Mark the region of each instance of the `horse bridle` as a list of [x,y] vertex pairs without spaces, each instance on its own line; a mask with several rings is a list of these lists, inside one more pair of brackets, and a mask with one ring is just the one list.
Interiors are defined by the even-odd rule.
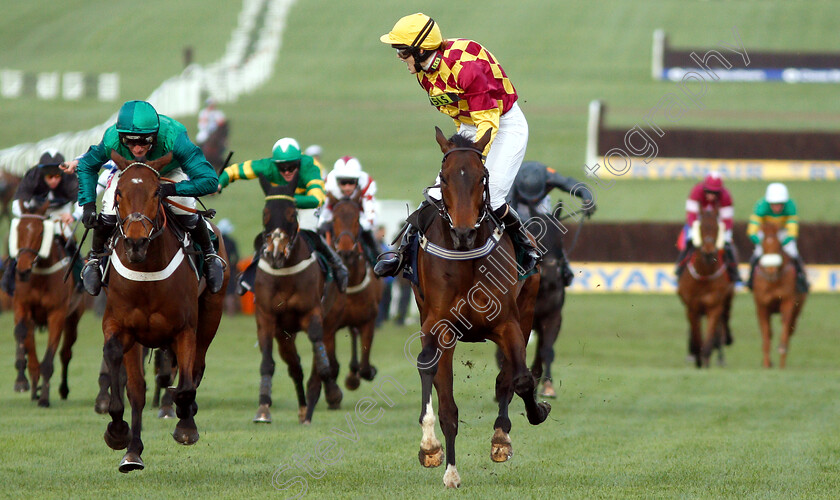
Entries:
[[[287,260],[290,256],[295,244],[298,240],[300,232],[299,223],[297,229],[291,238],[289,243],[283,253]],[[265,201],[276,200],[289,200],[295,203],[295,197],[283,194],[277,194],[275,195],[267,195],[264,199]],[[267,229],[263,231],[264,239],[267,242],[270,235],[278,227],[273,229],[270,231]]]
[[[31,253],[35,255],[33,262],[33,266],[37,264],[40,258],[40,249],[34,249],[27,247],[22,248],[18,247],[18,255],[21,253]],[[47,220],[49,217],[43,215],[33,214],[20,214],[19,218],[39,219],[43,221]],[[42,241],[44,236],[42,233]]]
[[[146,237],[150,242],[162,234],[166,226],[166,213],[162,206],[161,202],[158,203],[158,213],[156,219],[162,211],[164,220],[163,224],[158,228],[156,222],[141,212],[133,212],[129,214],[124,218],[121,218],[119,212],[119,199],[115,195],[114,208],[118,222],[119,232],[121,238],[127,238],[125,231],[124,225],[129,225],[136,222],[140,222],[145,230],[147,221],[151,226]],[[121,172],[120,177],[130,168],[134,166],[139,166],[144,167],[155,173],[158,179],[162,178],[159,172],[148,165],[140,162],[135,162],[130,164]]]
[[[354,249],[359,243],[360,234],[362,230],[360,225],[358,232],[354,235],[352,232],[345,230],[338,234],[333,236],[333,242],[337,244],[337,243],[342,236],[347,235],[351,238]],[[333,208],[333,212],[340,203],[347,203],[352,202],[356,204],[361,209],[361,204],[357,202],[350,198],[342,198],[337,200]]]
[[[484,221],[492,211],[490,207],[489,180],[489,172],[484,164],[484,155],[482,151],[474,147],[456,147],[447,151],[443,156],[441,163],[442,164],[439,176],[442,174],[443,165],[450,154],[457,151],[467,151],[477,153],[482,161],[484,172],[482,181],[484,186],[484,198],[478,219],[474,226],[475,228],[479,228]],[[441,195],[441,200],[435,200],[428,195],[428,189],[433,188],[440,188],[440,183],[424,190],[424,196],[427,201],[437,208],[440,217],[444,219],[449,224],[450,228],[454,228],[454,224],[450,216]]]

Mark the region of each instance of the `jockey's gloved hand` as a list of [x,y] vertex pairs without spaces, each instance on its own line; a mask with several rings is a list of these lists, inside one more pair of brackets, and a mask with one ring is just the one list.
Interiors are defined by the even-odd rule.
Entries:
[[175,183],[161,183],[158,190],[158,193],[161,198],[172,196],[176,196],[177,194],[176,190]]
[[83,206],[83,211],[82,215],[81,220],[86,229],[90,229],[94,228],[96,224],[97,219],[96,208],[96,202],[89,202]]
[[749,237],[752,242],[757,245],[761,243],[759,236],[756,234],[752,234],[754,235],[750,235]]

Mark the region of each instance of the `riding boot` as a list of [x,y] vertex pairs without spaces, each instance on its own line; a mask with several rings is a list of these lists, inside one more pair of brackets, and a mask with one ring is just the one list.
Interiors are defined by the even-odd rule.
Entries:
[[96,296],[100,293],[102,284],[102,278],[101,259],[105,254],[105,245],[113,230],[116,224],[116,216],[112,215],[100,215],[98,223],[93,229],[91,247],[87,261],[81,271],[81,275],[82,281],[85,291],[91,295]]
[[754,254],[750,257],[750,267],[748,279],[746,283],[747,289],[748,287],[751,291],[753,287],[753,280],[755,269],[760,257]]
[[505,204],[494,211],[496,218],[504,224],[506,232],[511,236],[514,246],[522,250],[524,254],[522,265],[522,273],[528,273],[538,264],[541,259],[541,255],[528,236],[516,211],[512,209],[509,205]]
[[561,263],[562,268],[561,271],[565,287],[570,286],[574,278],[574,274],[570,267],[569,259],[566,257],[564,249],[561,247],[559,251],[559,260]]
[[402,231],[402,237],[398,248],[394,251],[385,252],[377,257],[377,261],[374,267],[374,273],[379,277],[394,277],[401,271],[405,264],[405,252],[411,240],[418,231],[411,223],[406,223]]
[[204,219],[200,214],[196,214],[197,218],[193,227],[188,226],[191,237],[200,247],[204,257],[204,272],[209,290],[213,294],[219,293],[224,283],[224,271],[227,263],[216,252],[212,244],[208,227]]
[[730,279],[733,283],[738,283],[742,281],[738,268],[738,263],[731,245],[727,243],[724,246],[724,257],[727,268],[727,272]]
[[315,247],[315,251],[319,253],[325,257],[333,272],[335,280],[340,292],[345,292],[348,284],[348,270],[339,256],[324,240],[318,233],[310,232],[313,235],[312,242]]
[[676,261],[676,265],[674,273],[678,278],[685,268],[685,262],[688,256],[691,249],[690,245],[686,244],[679,254]]
[[804,264],[800,255],[792,259],[794,266],[796,270],[796,288],[798,292],[803,293],[808,293],[809,291],[810,285],[807,278],[807,275],[804,269]]
[[366,258],[371,264],[376,264],[379,253],[378,245],[372,232],[369,230],[361,229],[360,239],[361,245]]
[[9,257],[5,264],[4,274],[0,283],[0,288],[10,296],[13,296],[15,287],[16,259]]

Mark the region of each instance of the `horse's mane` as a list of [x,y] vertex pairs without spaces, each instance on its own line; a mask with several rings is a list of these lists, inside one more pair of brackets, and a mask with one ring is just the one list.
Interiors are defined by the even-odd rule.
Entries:
[[472,139],[462,135],[459,133],[455,133],[457,134],[452,135],[448,140],[453,143],[457,147],[474,147],[474,143]]

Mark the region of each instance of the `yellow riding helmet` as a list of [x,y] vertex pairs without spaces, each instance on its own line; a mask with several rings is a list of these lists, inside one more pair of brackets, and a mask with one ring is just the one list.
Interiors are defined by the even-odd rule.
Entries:
[[380,39],[383,43],[394,45],[402,45],[427,50],[437,49],[441,45],[443,41],[440,29],[435,21],[427,15],[420,13],[416,13],[402,18],[396,23],[390,32],[381,36]]

